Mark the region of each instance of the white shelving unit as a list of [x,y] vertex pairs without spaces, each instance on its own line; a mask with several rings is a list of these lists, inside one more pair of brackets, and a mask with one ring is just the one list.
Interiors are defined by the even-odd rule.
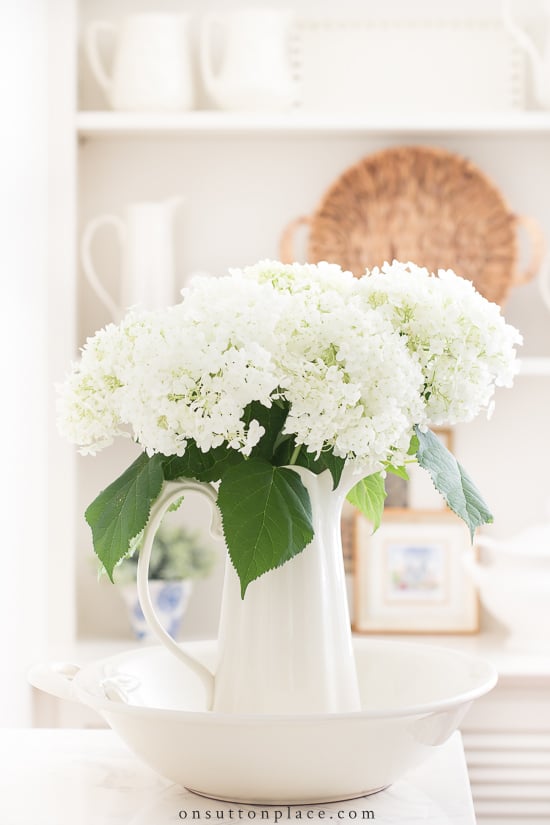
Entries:
[[[64,318],[63,331],[53,339],[50,356],[52,382],[61,378],[85,337],[110,320],[84,280],[77,260],[79,239],[86,221],[103,212],[120,213],[129,200],[159,199],[180,192],[187,197],[188,209],[176,233],[176,252],[184,278],[197,268],[219,273],[228,266],[277,255],[279,235],[289,219],[313,209],[321,194],[339,172],[368,152],[404,141],[434,143],[468,156],[495,180],[517,212],[533,213],[550,237],[550,213],[547,195],[540,183],[550,172],[550,113],[540,111],[458,114],[435,112],[404,116],[370,113],[340,116],[299,112],[271,115],[200,110],[173,114],[98,111],[99,94],[86,69],[80,47],[81,29],[87,20],[109,15],[110,5],[100,0],[60,0],[52,17],[50,58],[55,95],[50,152],[53,187],[50,235],[54,239],[51,266],[51,329],[59,329],[59,318]],[[93,572],[82,559],[90,545],[81,514],[88,500],[127,463],[124,448],[93,460],[71,459],[71,449],[57,440],[52,426],[53,449],[62,459],[52,463],[51,504],[53,530],[50,538],[57,571],[50,585],[52,640],[120,636],[124,624],[113,593],[102,587],[98,596]],[[478,422],[456,432],[456,445],[463,460],[484,490],[503,503],[495,515],[505,533],[518,527],[516,513],[522,511],[526,524],[535,519],[544,499],[526,495],[515,508],[505,496],[511,494],[498,483],[491,463],[479,458],[485,446],[497,460],[501,443],[529,407],[530,419],[523,436],[542,431],[545,405],[550,402],[550,346],[547,311],[534,284],[513,291],[507,309],[509,319],[523,330],[526,340],[515,392],[501,397],[489,432]],[[105,236],[97,241],[98,265],[110,276],[119,264],[112,241]],[[543,490],[543,472],[534,467],[530,476],[530,489]],[[524,400],[536,381],[539,395],[537,408]],[[68,525],[62,537],[55,534],[61,518]],[[542,453],[550,451],[544,444],[536,446]],[[66,586],[76,580],[75,591]],[[75,565],[75,547],[80,561]]]
[[[83,339],[109,320],[82,276],[78,261],[78,245],[85,222],[104,211],[118,214],[132,200],[160,199],[182,191],[189,203],[177,231],[176,250],[183,279],[196,268],[218,273],[231,266],[277,255],[278,238],[287,221],[314,208],[323,191],[342,170],[373,150],[409,141],[436,144],[468,156],[491,176],[517,211],[535,215],[550,239],[550,197],[542,182],[550,177],[550,113],[534,111],[480,115],[433,113],[405,117],[372,114],[336,117],[295,111],[286,115],[235,114],[215,111],[196,111],[172,115],[97,111],[97,90],[86,89],[86,78],[77,96],[79,25],[83,20],[110,15],[110,4],[102,0],[59,0],[52,18],[50,56],[55,97],[50,140],[50,167],[52,176],[50,290],[50,329],[55,331],[50,348],[51,383],[61,379]],[[546,422],[550,401],[550,317],[534,284],[513,291],[506,311],[510,321],[523,329],[526,341],[514,392],[503,391],[490,426],[482,421],[457,429],[454,442],[461,459],[491,501],[502,535],[537,520],[550,493],[544,471],[550,459]],[[82,514],[85,504],[128,463],[124,445],[94,459],[74,459],[74,451],[57,439],[53,426],[50,488],[52,575],[48,585],[50,644],[57,652],[91,638],[94,650],[110,648],[125,633],[125,620],[112,587],[98,584],[88,558],[90,545]],[[531,699],[543,723],[544,736],[550,735],[547,698],[549,672],[535,664],[528,673],[510,659],[503,683],[469,723],[466,740],[474,765],[472,780],[479,803],[479,823],[496,824],[504,809],[493,801],[507,781],[498,765],[513,764],[527,741],[517,724],[509,740],[511,719],[519,703],[526,733],[534,733],[534,710],[526,716]],[[219,592],[221,572],[191,607],[190,632],[209,636],[216,617],[205,612]],[[527,822],[530,811],[550,817],[550,800],[539,781],[537,802],[518,814],[520,802],[508,811],[510,825]],[[107,237],[97,242],[98,265],[111,275],[118,265],[116,251]],[[530,778],[525,779],[515,798],[528,794]],[[539,754],[542,738],[534,743]]]
[[535,357],[520,358],[520,376],[550,376],[550,357]]
[[[265,115],[200,110],[173,115],[92,110],[99,98],[84,71],[78,94],[78,45],[83,21],[109,14],[109,4],[94,0],[60,0],[52,17],[50,50],[55,99],[50,142],[53,189],[50,235],[54,239],[51,263],[51,328],[58,330],[63,317],[63,331],[52,340],[50,356],[52,382],[61,378],[85,337],[109,320],[83,278],[78,263],[78,241],[85,223],[100,212],[120,212],[127,201],[168,196],[181,189],[190,204],[177,233],[177,251],[184,274],[200,268],[219,273],[229,265],[277,254],[277,240],[287,220],[311,209],[337,173],[369,151],[406,140],[440,144],[470,157],[500,185],[515,209],[535,214],[550,237],[550,216],[547,195],[540,183],[550,172],[550,113],[537,111],[467,115],[436,112],[400,117],[369,113],[343,117],[299,112]],[[64,460],[52,462],[52,550],[57,556],[56,568],[74,579],[75,544],[82,556],[85,540],[80,515],[87,498],[126,461],[120,453],[79,464],[76,477],[69,449],[56,438],[52,427],[53,448]],[[513,291],[509,304],[509,319],[524,330],[526,341],[517,386],[519,396],[538,381],[542,410],[549,394],[550,344],[548,340],[548,315],[534,284]],[[82,610],[93,612],[95,600],[86,589],[82,563],[76,573],[82,615],[75,621],[74,597],[52,575],[51,592],[53,639],[94,634]],[[457,446],[466,465],[472,456],[475,475],[482,429],[474,427],[457,433]],[[117,265],[116,254],[105,237],[98,240],[98,264],[110,272]],[[518,420],[512,393],[497,404],[497,412]],[[106,616],[112,619],[114,598],[102,590]],[[541,506],[526,497],[526,520]],[[69,525],[63,536],[53,535],[62,516]],[[542,421],[533,421],[526,429],[536,432]],[[509,433],[508,420],[502,420],[501,430]],[[505,519],[514,508],[502,505]],[[537,489],[537,477],[531,477],[531,487]],[[504,520],[504,531],[516,526]],[[495,481],[487,474],[488,490]],[[95,578],[88,573],[90,588]],[[107,635],[104,625],[98,635]],[[120,635],[120,624],[112,633]]]
[[86,138],[102,137],[176,136],[213,134],[220,136],[231,134],[244,135],[281,134],[314,136],[335,135],[375,135],[386,134],[409,135],[550,135],[550,112],[517,112],[497,114],[469,113],[426,113],[403,117],[390,117],[386,114],[344,115],[339,117],[299,111],[282,114],[232,113],[206,110],[180,113],[144,113],[100,111],[79,111],[76,117],[76,126],[79,136]]

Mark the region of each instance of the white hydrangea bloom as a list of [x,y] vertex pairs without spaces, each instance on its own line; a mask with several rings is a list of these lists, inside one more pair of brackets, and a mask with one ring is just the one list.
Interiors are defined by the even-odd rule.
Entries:
[[61,388],[57,404],[58,418],[60,429],[70,441],[80,445],[83,454],[96,452],[111,444],[116,435],[127,435],[122,426],[119,412],[118,397],[123,386],[117,375],[117,366],[120,356],[121,329],[112,323],[88,339],[83,349],[80,362],[73,365],[72,371]]
[[[380,468],[393,449],[395,460],[403,459],[410,442],[412,425],[423,417],[423,408],[420,393],[423,381],[416,359],[411,357],[403,340],[383,317],[361,304],[356,295],[357,281],[350,273],[342,273],[334,265],[323,264],[316,266],[277,267],[276,276],[278,290],[287,290],[292,295],[291,310],[280,322],[281,333],[279,359],[285,374],[280,388],[290,407],[284,430],[316,455],[330,447],[338,457],[360,459],[366,473]],[[246,271],[247,278],[255,274],[262,283],[265,279],[266,266],[262,264]]]
[[265,261],[218,279],[196,278],[177,306],[158,312],[130,312],[119,326],[110,325],[90,339],[61,392],[59,403],[60,428],[86,452],[98,451],[120,434],[131,434],[150,454],[183,455],[190,438],[205,452],[224,443],[247,456],[265,432],[257,420],[245,425],[242,414],[253,400],[269,408],[276,398],[289,408],[283,431],[314,454],[330,449],[337,456],[356,460],[366,474],[381,468],[387,459],[399,464],[404,459],[415,424],[464,422],[489,405],[496,384],[510,385],[514,370],[515,347],[521,336],[504,322],[498,307],[487,302],[470,285],[450,272],[441,272],[438,278],[411,264],[393,264],[360,279],[332,264],[302,265]]
[[426,423],[450,425],[471,420],[483,409],[490,409],[495,386],[510,386],[518,368],[515,359],[515,347],[522,342],[522,337],[515,328],[505,323],[498,305],[489,302],[476,291],[471,283],[449,270],[440,270],[436,276],[411,263],[403,264],[395,261],[373,271],[359,281],[359,289],[366,301],[390,322],[395,330],[406,336],[408,348],[418,359],[423,371],[425,384],[423,395],[426,405]]

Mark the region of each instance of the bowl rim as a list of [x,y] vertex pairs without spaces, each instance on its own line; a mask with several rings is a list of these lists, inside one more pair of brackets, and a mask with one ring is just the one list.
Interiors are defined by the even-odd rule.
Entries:
[[[375,639],[354,639],[354,647],[398,647],[426,652],[441,653],[469,664],[471,668],[478,667],[481,671],[480,682],[477,686],[449,698],[421,703],[398,709],[385,708],[337,713],[287,714],[235,714],[206,710],[183,710],[132,705],[95,695],[83,684],[94,670],[130,657],[143,656],[163,649],[161,645],[129,650],[85,664],[73,679],[73,691],[75,698],[103,715],[121,714],[148,718],[156,716],[174,720],[227,726],[269,724],[309,725],[313,723],[326,722],[356,723],[363,720],[378,720],[431,715],[449,710],[471,702],[492,690],[498,681],[498,673],[495,666],[483,658],[430,643]],[[207,645],[214,646],[217,640],[203,640],[183,643],[183,647],[198,648]]]

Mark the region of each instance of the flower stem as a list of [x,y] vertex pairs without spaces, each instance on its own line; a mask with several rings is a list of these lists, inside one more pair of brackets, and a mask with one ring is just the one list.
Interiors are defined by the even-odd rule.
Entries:
[[299,444],[295,448],[291,456],[289,463],[290,465],[294,465],[296,462],[302,446],[303,445]]

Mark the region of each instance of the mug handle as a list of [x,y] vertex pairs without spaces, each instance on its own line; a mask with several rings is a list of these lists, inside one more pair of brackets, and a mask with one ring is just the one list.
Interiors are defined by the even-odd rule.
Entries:
[[213,26],[218,25],[223,27],[225,24],[223,17],[215,13],[207,13],[202,20],[200,29],[199,48],[201,70],[205,88],[210,97],[215,101],[217,96],[215,90],[217,78],[212,67],[213,66],[211,44],[211,33]]
[[155,613],[149,588],[149,567],[154,537],[167,510],[186,492],[197,492],[205,496],[212,506],[213,511],[210,532],[215,537],[222,537],[223,533],[220,514],[217,504],[217,491],[211,484],[185,479],[170,481],[165,483],[160,495],[152,506],[149,520],[143,535],[143,544],[139,552],[137,571],[137,589],[139,602],[145,618],[150,628],[162,644],[177,658],[192,670],[201,680],[206,691],[208,710],[212,707],[214,688],[214,675],[207,667],[192,657],[181,648],[162,626]]
[[110,225],[114,227],[117,233],[121,246],[125,244],[125,229],[124,222],[116,215],[101,215],[88,223],[83,234],[81,245],[81,257],[84,273],[88,281],[115,321],[119,321],[123,313],[122,309],[115,302],[100,280],[93,265],[91,253],[91,246],[97,230],[103,226]]
[[86,30],[84,44],[89,63],[96,80],[106,95],[109,102],[110,102],[112,90],[112,80],[109,76],[102,62],[98,47],[98,37],[101,32],[117,33],[118,29],[115,24],[105,21],[98,20],[91,23]]

